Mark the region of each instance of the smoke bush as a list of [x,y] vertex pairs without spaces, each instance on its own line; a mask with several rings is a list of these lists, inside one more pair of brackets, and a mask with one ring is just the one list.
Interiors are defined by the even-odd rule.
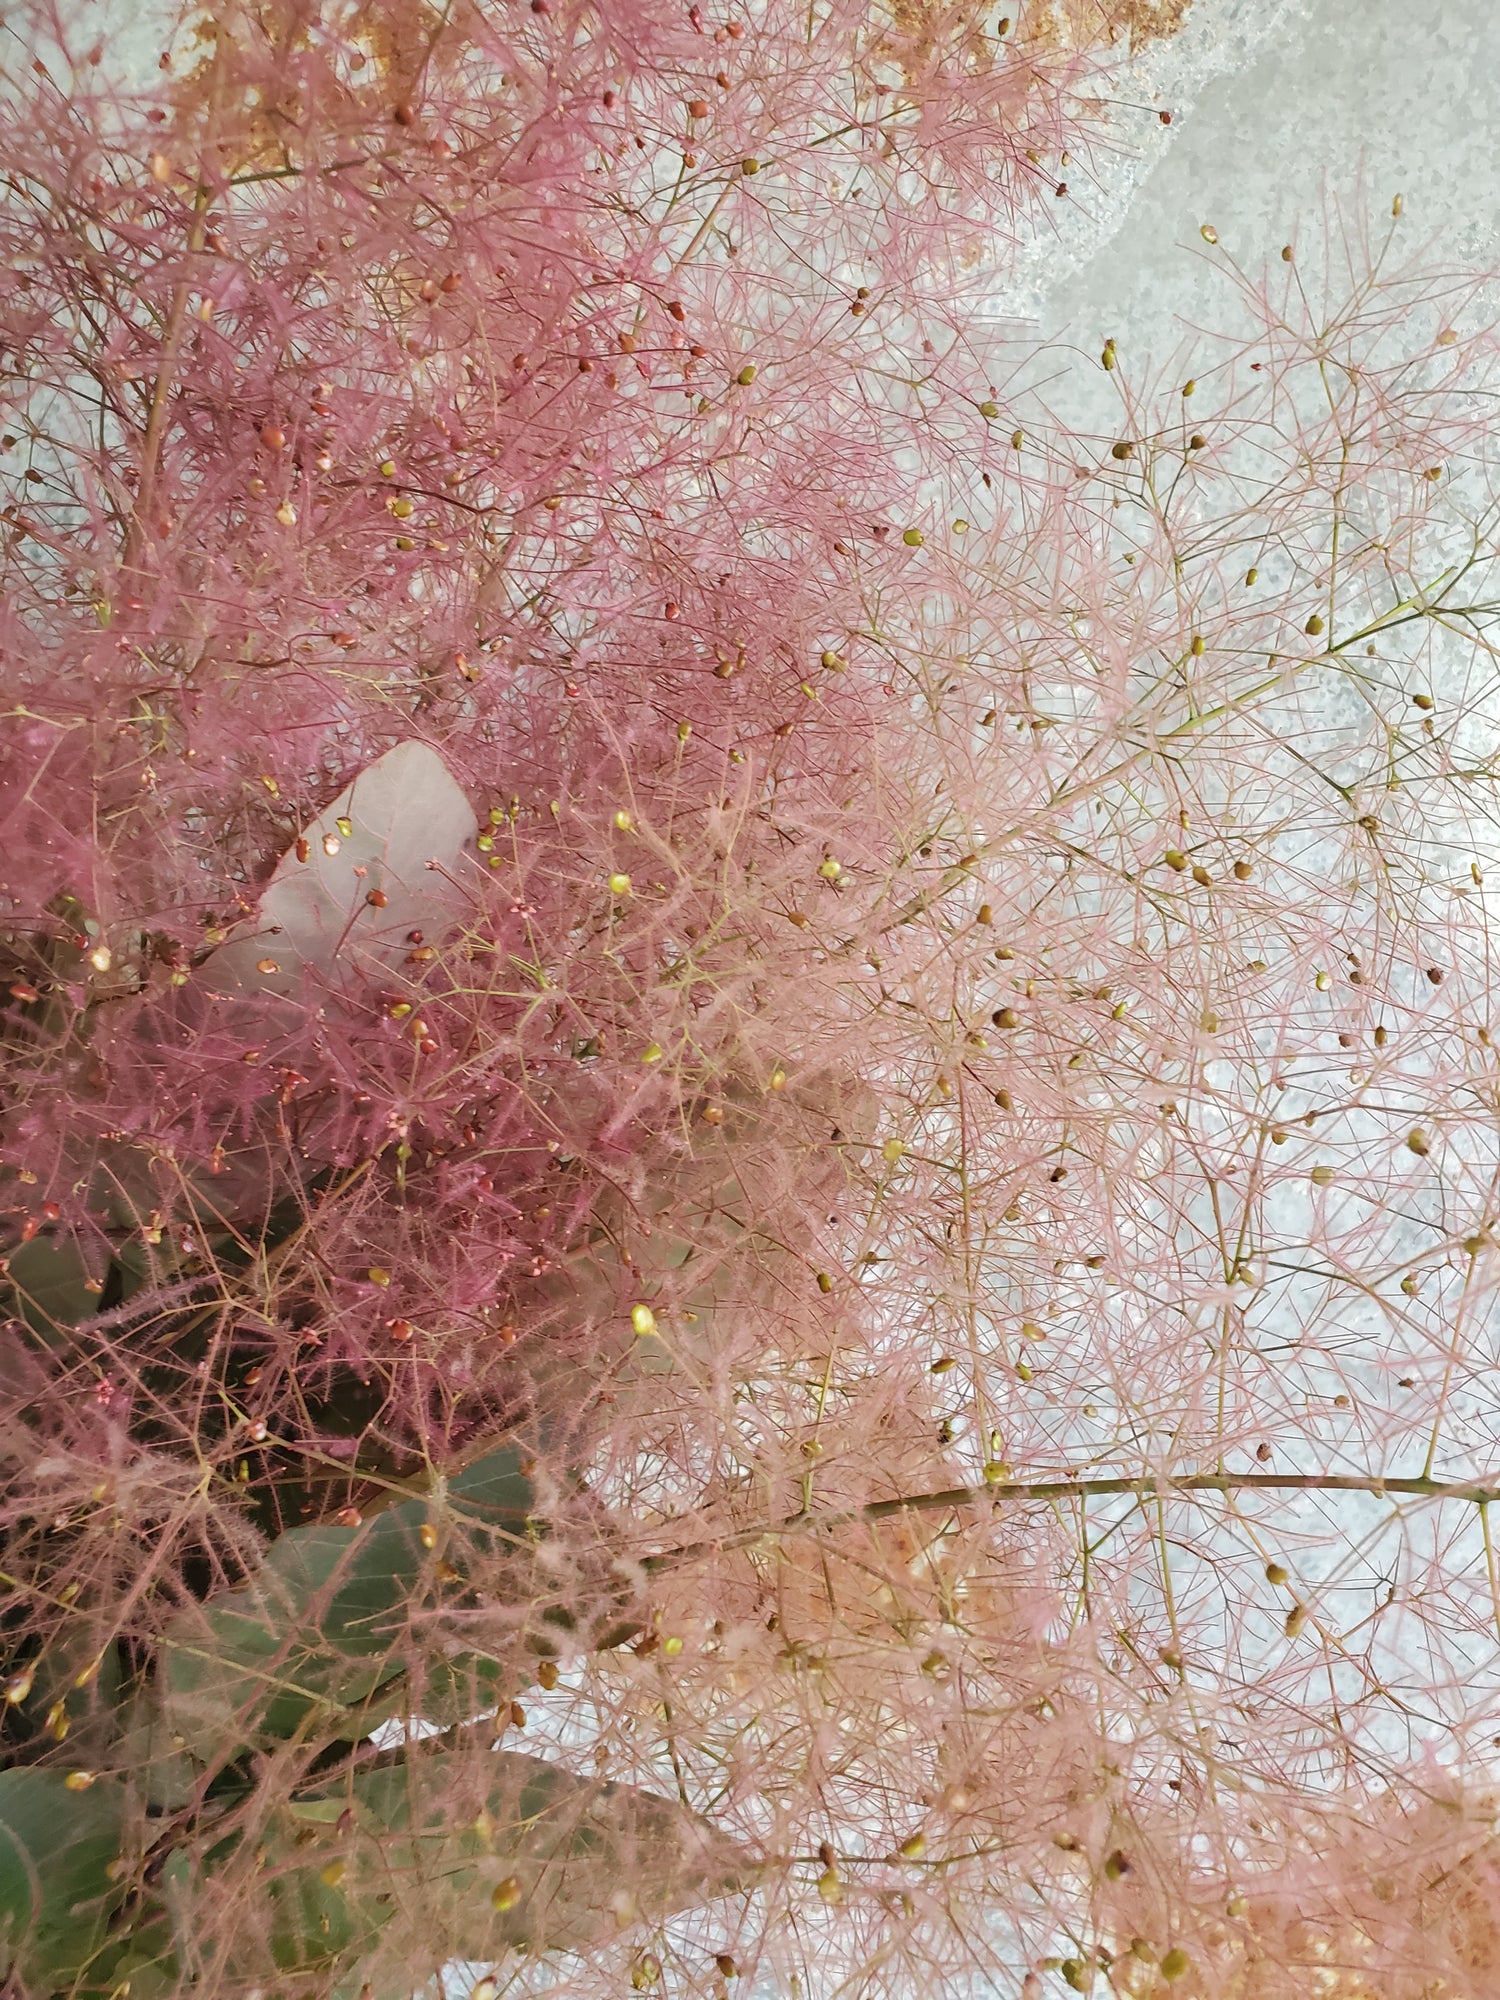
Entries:
[[69,21],[37,21],[4,90],[4,1033],[6,1770],[0,1774],[0,1912],[18,1992],[406,1995],[463,1960],[497,1990],[688,1992],[1480,1996],[1494,1977],[1492,1436],[1497,1142],[1486,866],[1493,763],[1494,345],[1464,278],[1400,261],[1400,224],[1351,211],[1259,273],[1203,232],[1231,334],[1194,336],[1188,373],[1150,380],[1103,335],[1117,434],[1060,425],[977,308],[994,264],[1090,137],[1088,77],[1182,9],[1048,10],[595,4],[239,6],[184,20],[146,96],[113,90]]

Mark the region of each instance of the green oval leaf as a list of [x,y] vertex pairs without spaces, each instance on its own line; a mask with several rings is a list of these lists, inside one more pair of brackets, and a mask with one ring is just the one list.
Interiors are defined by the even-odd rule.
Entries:
[[45,1990],[80,1979],[105,1947],[107,1920],[123,1899],[125,1886],[112,1880],[111,1866],[120,1855],[124,1828],[124,1788],[105,1778],[82,1790],[69,1789],[64,1772],[34,1767],[0,1772],[0,1963],[29,1987]]

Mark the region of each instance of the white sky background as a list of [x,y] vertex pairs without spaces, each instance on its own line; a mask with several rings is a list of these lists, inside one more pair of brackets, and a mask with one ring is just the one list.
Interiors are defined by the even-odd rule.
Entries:
[[[1320,216],[1324,194],[1352,196],[1363,173],[1381,210],[1401,191],[1413,245],[1431,237],[1441,261],[1487,264],[1496,258],[1500,187],[1494,81],[1500,74],[1500,11],[1484,0],[1433,0],[1417,9],[1406,0],[1195,0],[1183,35],[1121,69],[1107,132],[1119,153],[1099,147],[1091,163],[1075,159],[1061,221],[1043,233],[1012,282],[999,288],[995,309],[1032,318],[1049,340],[1076,338],[1091,354],[1105,335],[1163,362],[1176,344],[1179,321],[1201,319],[1214,303],[1198,251],[1197,226],[1209,219],[1242,263],[1256,263]],[[1159,125],[1156,109],[1172,111],[1172,127]]]

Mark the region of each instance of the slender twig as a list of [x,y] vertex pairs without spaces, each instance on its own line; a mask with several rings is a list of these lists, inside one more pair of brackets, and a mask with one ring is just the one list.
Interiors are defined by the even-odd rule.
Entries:
[[1009,1481],[900,1496],[849,1509],[805,1511],[718,1538],[698,1540],[645,1558],[642,1566],[652,1573],[700,1556],[751,1547],[765,1539],[823,1532],[853,1522],[873,1522],[908,1512],[952,1511],[1013,1501],[1051,1501],[1087,1497],[1125,1496],[1167,1498],[1248,1491],[1297,1493],[1344,1492],[1429,1499],[1456,1499],[1482,1506],[1500,1500],[1500,1484],[1471,1481],[1446,1481],[1425,1476],[1389,1477],[1373,1474],[1307,1474],[1215,1473],[1095,1479],[1068,1477],[1039,1481]]
[[[149,512],[153,504],[179,354],[186,324],[188,301],[193,287],[187,279],[174,285],[142,448],[135,509],[127,530],[121,564],[127,571],[140,566],[149,534]],[[211,192],[201,182],[196,190],[186,246],[189,257],[201,251],[206,235],[206,215],[211,199]]]

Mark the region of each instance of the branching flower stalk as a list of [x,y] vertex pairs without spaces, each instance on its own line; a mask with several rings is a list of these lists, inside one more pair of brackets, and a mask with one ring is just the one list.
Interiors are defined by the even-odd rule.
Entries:
[[[31,16],[5,74],[0,222],[0,907],[4,1769],[0,1771],[0,1954],[18,1993],[403,1998],[466,1966],[480,1993],[1131,1994],[1213,2000],[1481,2000],[1495,1973],[1495,1259],[1500,1196],[1495,1028],[1495,348],[1478,279],[1404,261],[1401,218],[1337,208],[1278,257],[1201,237],[1220,325],[1154,374],[1122,343],[1039,359],[979,312],[995,270],[1093,143],[1091,77],[1183,9],[575,5],[269,4],[180,21],[134,93],[63,16]],[[1118,399],[1097,435],[1028,386],[1065,363]]]

